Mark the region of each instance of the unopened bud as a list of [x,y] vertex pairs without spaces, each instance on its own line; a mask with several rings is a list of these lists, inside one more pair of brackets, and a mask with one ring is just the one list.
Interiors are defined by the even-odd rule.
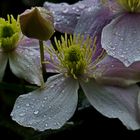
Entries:
[[53,35],[54,31],[53,18],[52,13],[44,8],[40,7],[35,7],[33,8],[29,10],[29,9],[24,12],[21,14],[19,20],[20,18],[20,24],[22,32],[24,35],[30,38],[34,38],[40,40],[46,40],[51,39],[49,38]]

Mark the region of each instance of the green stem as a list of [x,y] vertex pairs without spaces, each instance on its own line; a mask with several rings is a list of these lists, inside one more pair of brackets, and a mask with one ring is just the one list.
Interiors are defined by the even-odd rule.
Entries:
[[44,79],[45,81],[45,77],[46,71],[45,64],[43,63],[44,61],[44,50],[43,41],[39,40],[40,52],[40,59],[42,67],[43,80]]

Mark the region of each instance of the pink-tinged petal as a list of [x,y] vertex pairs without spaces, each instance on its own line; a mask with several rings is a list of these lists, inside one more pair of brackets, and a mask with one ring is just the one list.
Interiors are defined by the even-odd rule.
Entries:
[[16,76],[25,80],[29,82],[30,83],[35,84],[40,86],[43,82],[43,80],[41,68],[40,64],[37,61],[37,57],[39,60],[38,56],[39,58],[37,51],[37,50],[29,48],[23,48],[25,47],[21,48],[20,47],[16,49],[16,51],[9,53],[9,61],[10,67],[12,71]]
[[25,36],[23,36],[23,37],[19,42],[18,47],[22,47],[21,48],[23,47],[26,48],[24,47],[37,49],[39,50],[39,41],[36,39],[32,39]]
[[96,43],[96,51],[93,57],[93,61],[101,54],[103,50],[101,46],[101,33],[104,26],[109,23],[112,18],[112,14],[108,8],[107,7],[99,6],[95,6],[91,7],[85,10],[84,11],[79,20],[77,24],[74,32],[77,34],[81,34],[90,35],[94,40],[95,36],[97,38]]
[[138,112],[138,97],[139,87],[135,85],[127,88],[121,88],[110,86],[104,86],[98,85],[93,79],[87,83],[81,82],[81,85],[88,99],[93,106],[101,113],[106,116],[110,118],[119,118],[125,126],[129,129],[135,130],[140,128],[140,116]]
[[0,82],[1,82],[4,75],[7,64],[8,60],[8,58],[7,54],[1,51],[0,54]]
[[60,74],[52,77],[48,79],[46,83],[44,88],[41,88],[27,94],[19,96],[15,103],[15,105],[11,114],[13,120],[14,120],[19,123],[19,124],[27,127],[31,127],[37,130],[42,131],[49,129],[57,129],[63,126],[67,120],[71,119],[70,118],[74,113],[77,106],[78,96],[78,89],[79,87],[78,82],[72,79],[63,77],[64,76]]
[[91,36],[92,37],[98,36],[96,37],[99,38],[97,37],[102,35],[101,34],[103,27],[109,23],[112,18],[112,16],[113,16],[111,11],[106,7],[100,6],[95,5],[95,6],[90,7],[84,10],[77,24],[75,29],[75,33],[80,34],[87,34]]
[[55,3],[45,2],[44,5],[45,8],[49,8],[52,12],[54,16],[54,22],[56,30],[60,31],[61,32],[73,33],[74,30],[78,20],[79,20],[80,15],[82,14],[83,10],[87,8],[98,4],[99,2],[99,0],[82,0],[84,1],[80,1],[74,4],[68,5],[70,4],[64,3]]
[[[126,86],[134,84],[140,81],[140,72],[138,68],[137,69],[138,65],[138,61],[137,64],[127,67],[119,60],[110,56],[106,55],[103,60],[96,65],[96,71],[94,73],[97,81],[100,83],[108,85],[109,83],[109,85],[122,86]],[[139,65],[140,67],[140,63],[139,61]]]
[[138,61],[140,60],[140,27],[139,29],[140,21],[140,15],[138,14],[125,14],[116,18],[109,24],[103,29],[101,42],[102,46],[107,52],[110,55],[120,60],[127,66],[131,65],[133,62]]

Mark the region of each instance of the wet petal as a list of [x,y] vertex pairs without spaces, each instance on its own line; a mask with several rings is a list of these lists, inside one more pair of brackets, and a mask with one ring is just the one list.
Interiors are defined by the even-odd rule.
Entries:
[[97,5],[99,2],[99,0],[82,0],[84,1],[80,1],[74,4],[70,5],[66,3],[61,3],[57,4],[48,2],[45,2],[44,5],[45,8],[49,8],[53,13],[54,17],[54,22],[56,30],[60,31],[61,32],[73,33],[74,30],[78,20],[79,20],[79,18],[84,9],[85,9],[92,6],[93,5]]
[[9,59],[10,67],[12,71],[16,76],[25,80],[33,84],[36,84],[40,86],[43,82],[43,80],[41,68],[40,64],[38,64],[37,59],[39,56],[35,54],[38,54],[36,50],[35,49],[27,48],[17,48],[16,51],[13,52],[9,54]]
[[101,32],[104,26],[107,25],[112,18],[112,14],[108,8],[106,7],[105,7],[98,5],[94,5],[90,7],[86,9],[85,9],[80,18],[77,24],[75,29],[75,33],[86,34],[90,35],[91,37],[100,36],[101,34]]
[[127,67],[119,60],[110,56],[106,55],[106,56],[101,62],[96,65],[96,71],[94,71],[95,76],[97,81],[103,84],[109,85],[122,86],[126,86],[134,84],[140,81],[140,72],[138,66],[140,67],[140,62],[136,64],[130,65],[132,66]]
[[111,86],[109,86],[107,87],[98,85],[94,80],[89,81],[91,82],[85,83],[81,83],[83,89],[88,99],[93,106],[101,113],[106,116],[110,118],[119,118],[125,126],[129,129],[134,129],[132,130],[139,129],[140,127],[140,119],[138,111],[138,97],[139,87],[135,85],[136,86],[131,86],[127,88],[119,88]]
[[79,87],[77,82],[72,79],[68,78],[64,78],[63,75],[57,75],[48,79],[44,88],[36,90],[27,94],[19,96],[17,100],[16,101],[14,108],[11,114],[13,120],[14,120],[19,123],[19,124],[27,127],[31,127],[37,130],[42,131],[46,130],[47,129],[57,129],[63,126],[68,119],[72,116],[75,111],[77,105],[78,97],[77,91]]
[[120,60],[127,66],[131,65],[133,62],[138,61],[140,60],[140,39],[140,27],[139,29],[140,21],[140,15],[138,14],[125,14],[116,18],[109,24],[103,29],[101,42],[104,49],[106,49],[107,53],[112,56],[119,59]]
[[109,10],[108,8],[100,6],[95,6],[97,5],[93,6],[85,10],[84,11],[79,20],[77,24],[74,32],[77,34],[83,34],[90,35],[94,40],[95,36],[97,37],[96,44],[97,42],[96,47],[96,51],[93,58],[93,61],[101,54],[103,50],[101,46],[101,33],[104,26],[109,23],[109,22],[112,18],[112,14]]
[[6,67],[8,61],[8,57],[5,53],[1,52],[0,53],[0,80],[1,82],[4,75]]

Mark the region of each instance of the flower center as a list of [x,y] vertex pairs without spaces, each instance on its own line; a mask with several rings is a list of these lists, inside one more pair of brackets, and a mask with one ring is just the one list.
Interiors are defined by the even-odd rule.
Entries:
[[13,29],[11,29],[13,28],[9,26],[5,26],[4,28],[3,26],[2,33],[2,37],[4,38],[11,37],[14,33]]
[[7,18],[8,16],[8,20],[6,20],[2,18],[0,18],[0,47],[3,49],[1,50],[8,52],[6,51],[10,51],[16,48],[17,46],[17,42],[19,41],[20,35],[20,27],[19,20],[16,21],[12,15],[10,17],[8,14]]
[[70,76],[75,79],[79,79],[81,80],[88,81],[88,79],[95,76],[95,73],[92,72],[94,72],[96,68],[96,64],[105,56],[105,51],[103,50],[95,59],[95,56],[94,56],[97,50],[96,43],[96,37],[92,40],[89,36],[75,35],[70,35],[69,40],[66,33],[65,36],[66,37],[61,36],[61,40],[57,40],[55,37],[56,50],[54,49],[52,45],[49,47],[45,47],[45,48],[49,55],[50,56],[48,61],[46,63],[52,64],[48,66],[53,66],[53,70],[54,68],[58,73],[62,73],[66,76]]
[[62,64],[63,62],[64,67],[66,67],[68,71],[68,75],[69,74],[76,78],[77,77],[78,77],[84,73],[84,70],[87,64],[85,59],[84,56],[84,52],[85,50],[81,47],[78,45],[72,45],[65,49],[64,54],[64,58]]
[[136,13],[140,12],[140,0],[117,0],[117,1],[125,10],[129,12]]

